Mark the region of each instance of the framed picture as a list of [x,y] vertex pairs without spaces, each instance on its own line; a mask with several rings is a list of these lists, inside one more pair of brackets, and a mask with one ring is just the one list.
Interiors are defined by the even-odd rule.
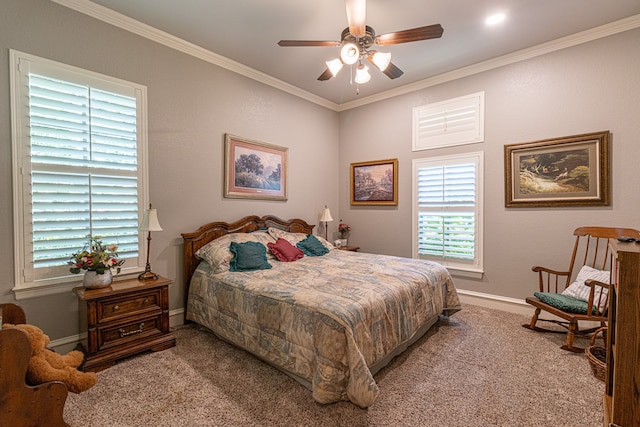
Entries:
[[352,163],[350,172],[351,182],[351,205],[398,205],[398,159],[385,160],[366,162]]
[[610,206],[610,177],[609,162],[610,150],[610,131],[603,131],[594,133],[516,144],[505,145],[505,207],[554,207],[577,206]]
[[231,198],[242,198],[280,200],[287,200],[287,148],[251,140],[231,135],[225,134],[225,174],[224,197]]

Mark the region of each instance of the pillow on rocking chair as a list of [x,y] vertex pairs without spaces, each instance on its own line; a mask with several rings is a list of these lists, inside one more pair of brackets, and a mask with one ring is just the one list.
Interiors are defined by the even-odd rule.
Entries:
[[[585,265],[581,269],[578,274],[575,281],[562,292],[563,295],[575,298],[587,302],[592,288],[584,284],[586,280],[591,279],[608,284],[610,283],[610,272],[598,270]],[[594,296],[594,304],[598,304],[600,300],[600,310],[603,311],[606,309],[605,298],[609,290],[596,285]],[[600,296],[601,291],[603,293],[602,300]]]

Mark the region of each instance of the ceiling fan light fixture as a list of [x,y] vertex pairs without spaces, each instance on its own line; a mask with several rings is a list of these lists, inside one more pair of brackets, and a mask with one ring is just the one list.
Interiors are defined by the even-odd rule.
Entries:
[[335,58],[335,59],[326,62],[326,64],[332,75],[335,77],[342,68],[343,67],[343,63],[339,58]]
[[352,43],[346,43],[341,50],[341,58],[343,63],[350,65],[354,64],[358,61],[360,54],[359,48],[356,44]]
[[391,53],[375,52],[372,57],[372,61],[377,68],[381,71],[383,71],[388,67],[391,60]]
[[371,76],[368,71],[368,67],[364,66],[363,64],[359,64],[356,71],[355,82],[358,84],[364,84],[366,83],[370,80]]

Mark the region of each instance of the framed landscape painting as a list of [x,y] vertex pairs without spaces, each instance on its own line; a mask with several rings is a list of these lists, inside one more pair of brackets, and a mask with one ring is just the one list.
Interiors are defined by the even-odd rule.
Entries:
[[225,174],[224,197],[231,198],[242,198],[280,200],[287,200],[287,148],[251,140],[231,135],[225,134]]
[[398,160],[396,159],[385,160],[355,163],[351,163],[351,205],[398,205]]
[[598,132],[526,143],[505,145],[505,207],[552,207],[575,206],[610,206],[609,131]]

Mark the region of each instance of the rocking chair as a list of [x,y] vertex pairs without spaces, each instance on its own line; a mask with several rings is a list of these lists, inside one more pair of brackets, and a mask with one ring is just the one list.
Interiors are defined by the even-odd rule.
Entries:
[[[573,233],[576,238],[568,271],[558,271],[545,267],[535,266],[531,269],[539,275],[539,291],[534,293],[534,296],[526,298],[526,302],[536,308],[529,324],[522,324],[526,328],[541,332],[566,333],[561,330],[546,329],[537,326],[538,321],[552,322],[567,329],[566,343],[560,348],[574,352],[584,352],[584,348],[574,347],[574,339],[575,335],[588,336],[601,327],[606,326],[609,293],[610,261],[608,239],[624,237],[640,238],[640,230],[626,228],[598,227],[579,227]],[[597,322],[598,326],[580,330],[578,322]],[[538,317],[543,310],[557,319],[543,319]],[[573,284],[570,280],[575,277]]]

